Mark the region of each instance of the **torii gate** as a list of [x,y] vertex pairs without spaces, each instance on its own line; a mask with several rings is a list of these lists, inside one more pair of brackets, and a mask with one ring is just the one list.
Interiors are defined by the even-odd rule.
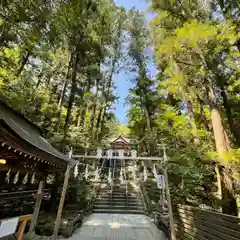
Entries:
[[[163,157],[154,157],[156,156],[150,157],[143,157],[137,156],[137,152],[136,150],[132,150],[131,152],[131,156],[124,156],[124,150],[122,149],[118,150],[108,149],[106,153],[108,154],[103,154],[103,150],[99,148],[97,150],[97,154],[95,155],[76,155],[72,154],[71,157],[79,161],[81,159],[89,159],[96,160],[105,159],[112,160],[110,159],[117,160],[131,160],[135,161],[139,160],[144,162],[145,161],[158,161],[167,162],[166,146],[162,143],[163,151]],[[159,177],[156,173],[155,165],[153,165],[154,171],[155,169],[154,178],[155,176],[157,184],[162,184],[165,188],[167,201],[168,203],[168,211],[170,223],[171,233],[171,239],[173,240],[177,239],[174,237],[176,236],[174,231],[173,220],[173,215],[172,211],[171,198],[168,183],[168,177],[166,168],[163,168],[163,176],[159,178]],[[113,156],[113,152],[118,153],[117,156]]]

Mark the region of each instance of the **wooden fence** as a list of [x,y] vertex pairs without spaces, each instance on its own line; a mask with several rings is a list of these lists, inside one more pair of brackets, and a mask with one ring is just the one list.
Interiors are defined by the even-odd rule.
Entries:
[[177,240],[240,240],[240,218],[216,212],[212,212],[207,210],[204,210],[188,206],[179,205],[173,208],[173,215],[175,232]]

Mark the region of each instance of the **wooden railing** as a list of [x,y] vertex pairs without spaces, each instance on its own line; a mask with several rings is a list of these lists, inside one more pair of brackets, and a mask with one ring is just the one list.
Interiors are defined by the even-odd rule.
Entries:
[[25,228],[27,221],[31,221],[32,219],[32,215],[23,215],[25,216],[20,216],[19,219],[19,227],[17,235],[17,240],[22,240]]
[[175,234],[177,240],[189,240],[187,239],[196,240],[240,240],[240,218],[237,217],[201,209],[183,205],[178,205],[173,208],[173,214]]

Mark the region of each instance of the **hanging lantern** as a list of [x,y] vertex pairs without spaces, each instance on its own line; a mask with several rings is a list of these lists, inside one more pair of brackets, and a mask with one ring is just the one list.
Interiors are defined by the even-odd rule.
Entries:
[[10,167],[6,175],[5,182],[7,182],[9,185],[10,179],[11,168]]
[[34,184],[35,182],[35,172],[34,172],[31,178],[31,184]]
[[76,164],[74,168],[74,173],[73,171],[74,178],[78,178],[77,177],[79,173],[78,168],[78,164]]
[[55,176],[54,175],[49,173],[47,176],[46,180],[47,184],[53,184],[55,180]]
[[0,164],[4,164],[3,165],[7,163],[8,162],[4,159],[0,159]]
[[13,180],[13,182],[15,185],[18,181],[19,179],[19,171],[18,171],[15,176]]

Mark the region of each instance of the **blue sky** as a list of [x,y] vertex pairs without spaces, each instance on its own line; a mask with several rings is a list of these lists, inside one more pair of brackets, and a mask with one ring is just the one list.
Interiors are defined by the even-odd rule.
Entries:
[[147,0],[115,0],[116,4],[121,5],[122,5],[127,8],[129,9],[133,7],[134,6],[139,9],[141,10],[145,10],[147,7],[147,3],[146,5]]
[[[121,124],[126,124],[127,122],[126,123],[127,106],[125,106],[125,98],[126,98],[128,94],[128,90],[132,85],[130,80],[133,76],[129,73],[120,72],[119,74],[115,76],[115,80],[117,87],[116,91],[119,97],[117,104],[113,107],[117,108],[115,112],[117,117]],[[129,9],[135,6],[138,10],[143,10],[145,13],[147,9],[147,5],[146,0],[115,0],[116,4],[121,5]],[[154,72],[154,66],[151,66],[151,68]]]

